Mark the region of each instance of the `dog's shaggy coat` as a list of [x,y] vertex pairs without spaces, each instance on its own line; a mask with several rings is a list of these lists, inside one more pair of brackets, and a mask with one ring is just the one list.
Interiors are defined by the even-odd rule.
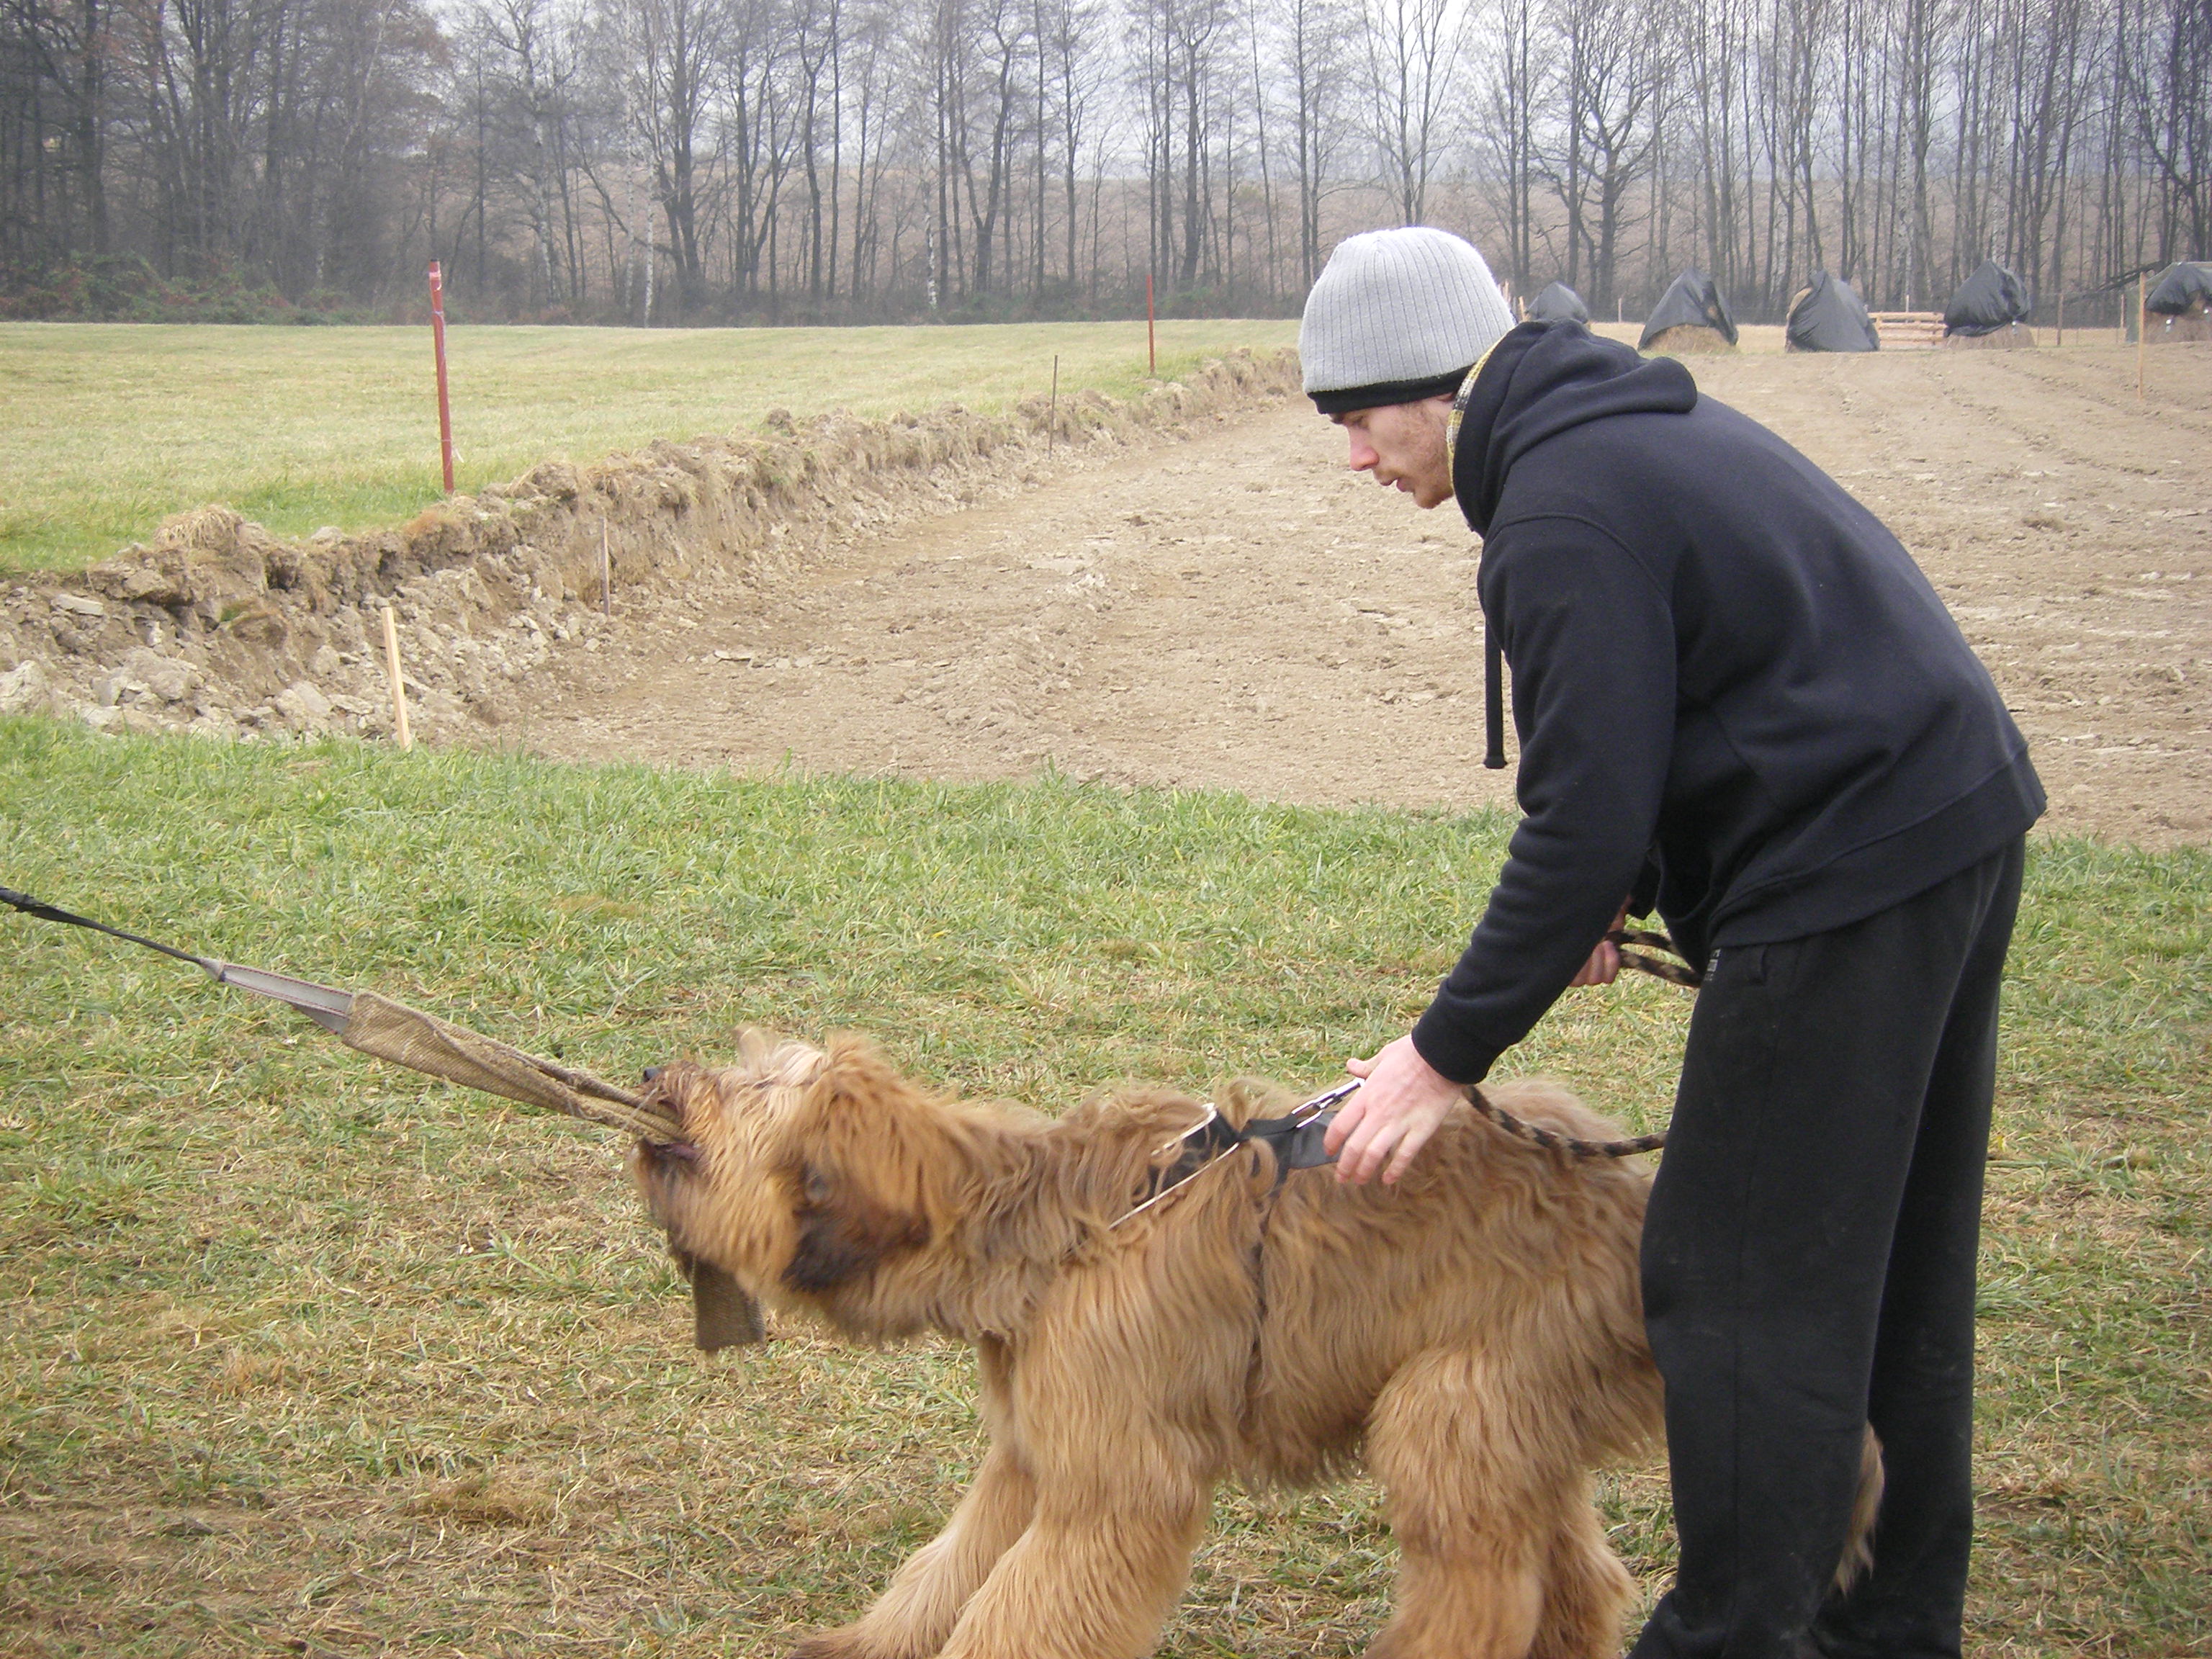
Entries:
[[[1295,1172],[1278,1187],[1271,1152],[1250,1145],[1118,1227],[1204,1110],[1199,1100],[1159,1090],[1090,1103],[1058,1121],[923,1092],[855,1039],[817,1049],[748,1033],[734,1067],[667,1066],[653,1087],[681,1117],[686,1146],[639,1148],[634,1168],[648,1204],[679,1254],[721,1267],[762,1300],[872,1342],[936,1329],[976,1347],[991,1449],[945,1531],[906,1563],[866,1616],[799,1649],[821,1659],[1111,1659],[1147,1652],[1182,1585],[1214,1483],[1224,1477],[1305,1484],[1360,1457],[1382,1484],[1401,1559],[1395,1613],[1369,1652],[1395,1659],[1592,1659],[1615,1654],[1631,1585],[1592,1508],[1591,1470],[1646,1443],[1659,1425],[1660,1393],[1640,1322],[1636,1256],[1650,1176],[1638,1163],[1577,1162],[1511,1139],[1467,1113],[1449,1120],[1395,1187],[1340,1185],[1328,1169]],[[1578,1138],[1609,1139],[1613,1128],[1555,1088],[1519,1084],[1489,1091],[1518,1116]],[[1220,1104],[1240,1124],[1273,1103],[1239,1085]]]

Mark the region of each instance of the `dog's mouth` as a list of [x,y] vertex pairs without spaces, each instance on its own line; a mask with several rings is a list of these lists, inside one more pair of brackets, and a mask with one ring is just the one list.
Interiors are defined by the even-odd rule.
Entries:
[[[688,1109],[688,1091],[684,1088],[686,1069],[676,1062],[647,1067],[642,1074],[646,1105],[662,1108],[675,1121],[680,1132],[688,1134],[690,1121]],[[701,1153],[695,1141],[685,1138],[665,1143],[644,1143],[643,1151],[656,1173],[698,1164]]]
[[[640,1142],[639,1155],[649,1208],[669,1234],[671,1249],[691,1290],[695,1314],[694,1346],[708,1352],[764,1340],[765,1328],[759,1305],[725,1269],[685,1249],[676,1218],[673,1189],[698,1173],[702,1161],[700,1147],[689,1138],[664,1143]],[[673,1063],[647,1068],[643,1074],[646,1101],[665,1110],[684,1134],[690,1133],[691,1119],[688,1108],[694,1068]]]

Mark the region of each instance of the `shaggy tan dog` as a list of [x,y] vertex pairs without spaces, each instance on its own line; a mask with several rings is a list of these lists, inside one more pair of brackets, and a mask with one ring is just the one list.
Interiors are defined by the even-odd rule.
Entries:
[[[1661,1401],[1641,1327],[1636,1255],[1650,1176],[1638,1164],[1577,1161],[1516,1140],[1468,1114],[1447,1121],[1399,1185],[1345,1187],[1325,1168],[1276,1180],[1272,1152],[1251,1144],[1133,1217],[1205,1106],[1182,1093],[1144,1091],[1084,1105],[1059,1121],[923,1092],[856,1039],[818,1049],[748,1033],[735,1067],[667,1066],[653,1091],[680,1115],[688,1145],[639,1150],[633,1167],[647,1202],[679,1253],[721,1267],[761,1299],[871,1343],[935,1329],[976,1347],[991,1450],[944,1532],[905,1564],[863,1619],[801,1646],[817,1659],[1111,1659],[1147,1652],[1180,1590],[1218,1480],[1311,1483],[1360,1458],[1382,1484],[1401,1558],[1395,1612],[1370,1656],[1579,1659],[1615,1655],[1632,1583],[1608,1547],[1592,1500],[1591,1470],[1649,1442]],[[1557,1089],[1523,1083],[1487,1091],[1522,1119],[1580,1138],[1608,1139],[1612,1127]],[[1220,1104],[1237,1124],[1279,1104],[1240,1085]]]

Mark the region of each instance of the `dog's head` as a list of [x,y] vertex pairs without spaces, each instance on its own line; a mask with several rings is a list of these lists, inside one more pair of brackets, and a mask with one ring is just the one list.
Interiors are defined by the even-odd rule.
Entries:
[[931,1152],[948,1128],[938,1108],[859,1039],[835,1039],[826,1050],[749,1030],[741,1037],[738,1063],[719,1069],[677,1061],[653,1073],[650,1095],[678,1116],[684,1139],[674,1146],[639,1145],[631,1168],[648,1208],[679,1257],[724,1270],[748,1293],[769,1304],[823,1314],[846,1328],[892,1335],[875,1281],[928,1246],[957,1200],[932,1178],[946,1161]]

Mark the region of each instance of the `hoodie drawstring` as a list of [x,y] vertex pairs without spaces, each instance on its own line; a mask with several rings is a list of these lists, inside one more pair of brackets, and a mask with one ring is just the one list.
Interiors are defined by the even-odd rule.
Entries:
[[1494,629],[1485,621],[1485,704],[1486,745],[1483,765],[1488,769],[1503,769],[1506,764],[1504,744],[1504,724],[1502,678],[1503,661],[1502,646]]

